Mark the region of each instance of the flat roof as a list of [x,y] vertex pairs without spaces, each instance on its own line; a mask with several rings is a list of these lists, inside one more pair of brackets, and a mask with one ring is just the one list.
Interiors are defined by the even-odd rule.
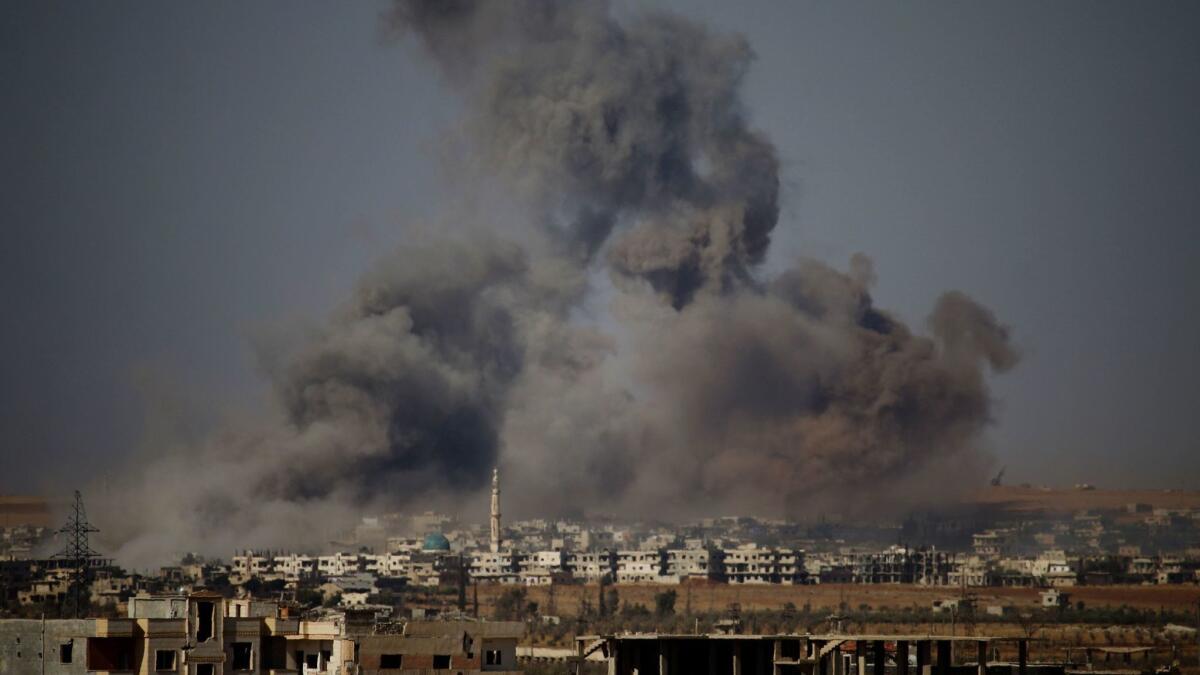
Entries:
[[830,641],[834,640],[857,641],[937,641],[966,642],[1035,641],[1031,638],[1007,636],[957,636],[929,634],[810,634],[802,636],[812,640],[823,640]]
[[924,634],[737,634],[671,634],[649,633],[629,633],[627,634],[587,635],[575,637],[577,641],[592,641],[602,639],[631,640],[731,640],[804,639],[818,641],[870,642],[874,641],[887,642],[903,641],[912,642],[934,642],[938,641],[961,642],[1003,642],[1038,641],[1032,638],[1001,636],[959,636]]

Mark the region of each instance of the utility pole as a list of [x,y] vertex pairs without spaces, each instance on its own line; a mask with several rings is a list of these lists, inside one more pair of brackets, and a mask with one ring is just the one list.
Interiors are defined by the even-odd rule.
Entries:
[[465,614],[466,604],[466,578],[467,574],[464,554],[460,552],[458,556],[458,587],[457,608],[461,616]]
[[479,608],[478,585],[478,579],[473,579],[472,586],[472,591],[473,597],[472,599],[473,615],[475,619],[479,619]]
[[87,583],[90,577],[92,561],[100,556],[89,547],[89,534],[100,531],[88,522],[80,491],[76,490],[71,512],[65,525],[58,530],[58,534],[64,535],[66,540],[63,549],[56,557],[67,562],[74,568],[72,576],[70,595],[73,606],[72,612],[76,618],[82,618],[84,593],[88,592]]
[[1196,616],[1197,634],[1197,663],[1200,667],[1200,600],[1197,600],[1197,612]]

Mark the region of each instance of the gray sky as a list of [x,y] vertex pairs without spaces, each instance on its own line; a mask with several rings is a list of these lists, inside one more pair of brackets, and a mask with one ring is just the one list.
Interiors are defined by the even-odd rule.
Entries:
[[[204,434],[218,416],[262,409],[266,389],[256,369],[253,336],[326,316],[380,249],[403,239],[412,222],[439,211],[437,131],[454,122],[458,104],[410,48],[382,45],[375,21],[381,6],[364,3],[81,3],[9,2],[0,25],[0,179],[5,187],[0,204],[0,491],[64,491],[163,434]],[[1013,481],[1200,487],[1200,447],[1194,427],[1200,377],[1200,270],[1200,124],[1200,6],[1182,3],[734,3],[713,1],[669,5],[750,39],[759,56],[745,94],[753,121],[773,138],[785,163],[785,207],[768,266],[809,254],[841,266],[858,250],[876,260],[878,304],[919,325],[940,292],[957,288],[974,295],[1013,327],[1026,359],[993,385],[1002,403],[988,442]],[[164,410],[181,423],[163,430]]]

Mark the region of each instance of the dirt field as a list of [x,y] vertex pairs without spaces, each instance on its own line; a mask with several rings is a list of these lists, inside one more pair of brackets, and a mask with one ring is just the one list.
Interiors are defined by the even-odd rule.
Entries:
[[[843,602],[852,610],[867,604],[873,610],[913,607],[928,608],[935,599],[957,597],[959,589],[912,586],[821,585],[803,586],[764,585],[760,586],[734,586],[715,584],[671,586],[649,585],[616,585],[621,601],[653,607],[655,594],[674,588],[678,595],[676,606],[679,611],[684,610],[689,597],[693,611],[722,611],[732,603],[739,603],[744,610],[780,610],[788,601],[800,608],[809,603],[813,609],[836,608]],[[1082,601],[1089,608],[1129,606],[1138,609],[1194,611],[1200,601],[1200,586],[1135,586],[1079,587],[1069,589],[1072,603]],[[1038,603],[1038,589],[971,588],[981,608],[994,604],[1033,608]],[[576,615],[581,597],[594,603],[597,596],[596,585],[555,586],[553,606],[558,614]],[[506,586],[479,586],[480,606],[490,607]],[[529,599],[545,610],[551,606],[549,591],[546,587],[528,588]]]

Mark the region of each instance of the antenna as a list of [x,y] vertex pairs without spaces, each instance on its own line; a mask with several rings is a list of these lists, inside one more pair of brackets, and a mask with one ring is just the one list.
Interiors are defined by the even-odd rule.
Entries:
[[73,567],[70,595],[72,606],[72,612],[76,618],[80,618],[83,611],[83,595],[87,590],[87,584],[91,571],[92,561],[100,557],[89,545],[89,534],[100,531],[88,522],[80,491],[75,490],[72,510],[66,524],[58,530],[58,534],[65,535],[66,542],[62,551],[54,557],[65,561]]

